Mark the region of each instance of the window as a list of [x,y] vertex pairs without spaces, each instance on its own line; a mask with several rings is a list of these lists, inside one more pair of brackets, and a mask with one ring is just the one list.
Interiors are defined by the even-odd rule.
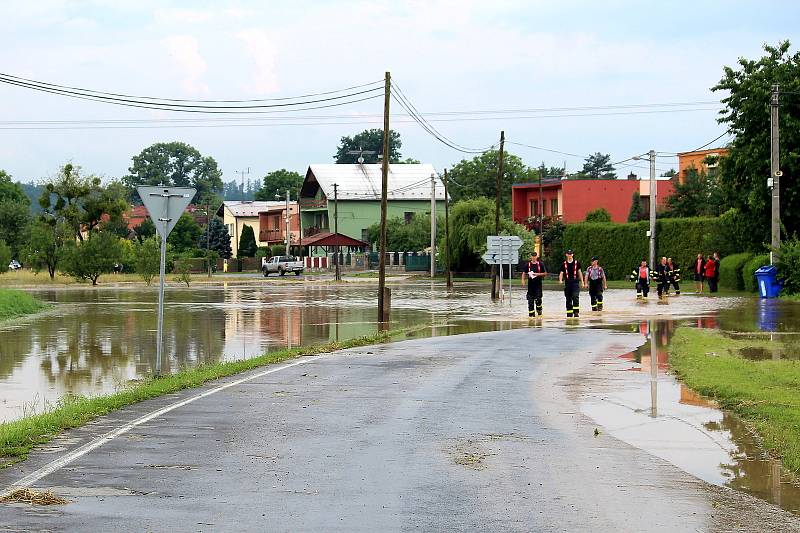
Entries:
[[369,243],[370,239],[369,238],[369,233],[367,228],[362,228],[361,233],[361,240],[365,242]]
[[531,217],[539,215],[538,210],[538,202],[537,200],[534,200],[530,201],[530,215]]
[[558,213],[558,199],[551,199],[551,204],[550,208],[551,212],[551,216],[556,216]]
[[407,224],[411,223],[414,217],[414,213],[412,212],[404,212],[404,223]]

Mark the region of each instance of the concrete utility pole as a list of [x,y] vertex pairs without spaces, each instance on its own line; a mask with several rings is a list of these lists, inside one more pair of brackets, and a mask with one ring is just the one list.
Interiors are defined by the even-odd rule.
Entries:
[[453,288],[451,269],[449,243],[450,245],[449,236],[449,208],[448,185],[447,169],[445,169],[443,183],[444,187],[445,205],[445,259],[446,281],[446,285],[449,291]]
[[304,249],[302,244],[303,238],[302,214],[301,211],[300,195],[302,188],[302,184],[297,191],[297,197],[298,219],[299,236],[299,240],[298,247],[299,245],[301,259],[305,260],[304,259],[305,254]]
[[244,178],[245,174],[249,175],[250,173],[250,167],[246,167],[248,168],[245,170],[235,172],[240,173],[241,181],[241,201],[243,202],[245,201],[244,182]]
[[[504,131],[501,131],[496,182],[496,201],[495,224],[495,235],[499,235],[500,231],[500,217],[501,195],[501,184],[503,171],[504,155]],[[498,284],[498,272],[496,264],[491,266],[491,275],[492,281],[491,288],[492,300],[498,300],[499,294],[501,288]]]
[[539,235],[539,248],[538,252],[540,257],[542,256],[543,252],[543,242],[542,238],[543,230],[543,200],[542,181],[545,171],[545,165],[543,161],[540,169],[539,178],[539,199],[538,203]]
[[436,260],[436,220],[435,179],[435,175],[433,172],[431,175],[431,235],[430,276],[433,280],[435,276]]
[[780,170],[780,159],[779,161],[780,147],[779,114],[779,84],[772,85],[772,91],[770,107],[770,124],[771,134],[770,157],[770,177],[767,184],[771,187],[771,243],[772,249],[770,253],[771,264],[774,264],[774,255],[779,249],[781,244],[780,225],[780,178],[783,174]]
[[207,247],[206,246],[207,267],[208,271],[207,273],[208,279],[212,277],[211,255],[210,244],[210,232],[211,228],[210,207],[208,202],[209,198],[206,196],[206,208],[207,222],[206,229],[207,237],[206,241]]
[[286,190],[285,213],[285,226],[286,230],[285,247],[285,254],[290,256],[290,213],[289,209],[290,205],[290,190],[288,189]]
[[[334,182],[333,186],[334,190],[334,232],[335,236],[338,235],[338,184]],[[341,281],[340,263],[339,265],[340,257],[339,258],[340,252],[338,244],[335,248],[335,258],[334,262],[335,266],[335,281]]]
[[656,159],[656,154],[654,150],[650,150],[648,154],[649,155],[650,171],[650,227],[649,250],[649,263],[651,271],[655,268],[656,222],[656,197],[657,193],[656,174],[656,169],[655,165]]
[[379,327],[389,321],[390,292],[385,286],[385,270],[386,236],[387,203],[389,152],[389,121],[391,78],[390,72],[386,71],[385,75],[383,141],[381,200],[380,235],[379,244],[379,272],[378,295],[378,317]]

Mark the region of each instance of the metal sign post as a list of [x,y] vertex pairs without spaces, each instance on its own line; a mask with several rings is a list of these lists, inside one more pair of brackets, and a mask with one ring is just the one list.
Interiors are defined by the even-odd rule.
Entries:
[[162,363],[163,325],[164,285],[165,279],[166,247],[167,237],[177,223],[181,215],[196,193],[196,189],[171,187],[155,187],[141,186],[136,189],[161,238],[160,259],[160,271],[157,325],[156,360],[155,376],[160,376]]
[[487,236],[487,252],[481,257],[487,264],[500,266],[500,290],[502,290],[503,271],[502,268],[505,263],[509,263],[509,273],[508,277],[509,285],[509,294],[508,292],[509,305],[511,305],[511,288],[513,281],[511,273],[512,265],[519,263],[519,250],[524,242],[519,236]]

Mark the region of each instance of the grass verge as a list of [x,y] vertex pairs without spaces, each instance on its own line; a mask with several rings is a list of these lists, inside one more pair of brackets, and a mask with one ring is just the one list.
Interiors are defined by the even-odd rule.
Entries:
[[735,413],[752,426],[762,440],[764,446],[773,456],[781,457],[785,467],[796,474],[800,474],[800,360],[747,360],[739,355],[741,348],[768,348],[772,345],[767,340],[749,339],[731,339],[715,331],[684,328],[678,329],[670,344],[670,364],[680,379],[694,390],[717,401],[721,407]]
[[0,289],[0,321],[2,321],[39,312],[51,307],[49,304],[45,303],[22,291],[10,289]]
[[25,459],[34,446],[48,442],[64,430],[80,426],[95,418],[129,405],[177,391],[198,386],[210,381],[270,364],[274,364],[301,356],[306,356],[389,341],[409,333],[411,329],[385,331],[342,341],[289,349],[269,353],[256,358],[204,365],[158,378],[152,378],[131,384],[124,389],[112,394],[89,397],[69,396],[62,399],[54,406],[44,412],[10,422],[0,423],[0,469]]

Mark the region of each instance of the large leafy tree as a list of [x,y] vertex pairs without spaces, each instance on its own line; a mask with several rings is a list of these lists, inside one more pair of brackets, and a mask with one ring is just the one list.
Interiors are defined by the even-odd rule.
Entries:
[[30,205],[30,201],[21,185],[12,181],[10,175],[0,168],[0,201],[12,201],[26,205]]
[[217,218],[213,218],[201,235],[198,241],[198,248],[205,249],[209,249],[217,253],[222,259],[230,259],[232,255],[231,240],[227,227]]
[[[494,199],[496,195],[496,182],[499,153],[495,150],[491,150],[474,157],[469,160],[462,160],[452,167],[448,175],[450,184],[448,192],[455,202],[465,199],[484,198]],[[506,211],[510,211],[511,187],[513,183],[537,182],[540,170],[527,167],[519,157],[504,151],[503,175],[501,179],[501,207]]]
[[780,184],[782,222],[785,228],[785,235],[793,235],[800,231],[800,172],[800,68],[800,52],[791,53],[789,41],[783,41],[776,46],[764,45],[765,55],[756,61],[740,57],[737,67],[725,67],[723,77],[711,90],[727,92],[722,101],[725,106],[719,119],[735,137],[729,146],[729,154],[720,161],[720,182],[727,206],[737,208],[753,223],[746,237],[755,245],[768,241],[771,212],[771,193],[767,186],[770,169],[770,119],[769,104],[772,84],[779,84],[781,92],[786,93],[780,101],[780,168],[783,173]]
[[133,156],[132,164],[127,175],[122,178],[122,182],[128,188],[131,199],[138,203],[142,202],[135,191],[136,186],[145,185],[156,186],[161,184],[178,187],[192,187],[197,189],[197,197],[202,198],[209,193],[221,193],[223,186],[221,173],[215,160],[209,156],[202,156],[198,150],[184,142],[171,142],[167,143],[156,143],[144,149],[140,154]]
[[611,179],[616,178],[615,170],[612,164],[610,155],[597,152],[587,157],[581,171],[575,176],[584,179]]
[[30,220],[30,201],[22,187],[11,180],[11,176],[4,171],[0,169],[0,238],[9,248],[14,257],[18,257],[21,249],[25,242],[25,230]]
[[191,215],[183,213],[170,233],[167,239],[167,243],[172,246],[176,253],[181,253],[190,250],[196,247],[198,239],[202,232],[201,228]]
[[667,209],[664,215],[676,217],[719,216],[723,210],[723,200],[721,191],[716,177],[699,171],[694,168],[689,168],[685,173],[683,183],[674,180],[674,193],[666,199]]
[[[92,175],[84,176],[81,171],[81,167],[68,163],[59,169],[58,173],[44,184],[44,189],[39,199],[39,204],[45,215],[64,222],[72,231],[74,236],[80,240],[84,240],[81,232],[82,226],[91,220],[96,225],[99,221],[99,215],[103,212],[94,208],[94,199],[102,188],[100,178]],[[85,210],[88,204],[90,211]]]
[[276,199],[276,195],[283,198],[287,189],[290,191],[290,199],[297,200],[298,189],[304,180],[304,176],[297,172],[284,169],[280,169],[271,172],[264,176],[262,187],[255,192],[255,200],[264,201],[271,201]]
[[[364,164],[373,164],[379,162],[378,155],[383,153],[383,130],[379,128],[373,128],[361,132],[353,136],[343,136],[337,149],[333,157],[337,164],[353,164],[358,162],[359,154],[348,154],[349,151],[361,150],[376,152],[373,154],[364,154]],[[400,134],[393,130],[389,130],[389,163],[400,163],[401,156],[400,149],[402,145]]]
[[25,252],[25,259],[36,273],[46,268],[51,279],[55,277],[56,270],[62,255],[62,250],[67,242],[74,242],[75,237],[72,228],[62,221],[42,214],[31,225],[29,229],[27,246]]

